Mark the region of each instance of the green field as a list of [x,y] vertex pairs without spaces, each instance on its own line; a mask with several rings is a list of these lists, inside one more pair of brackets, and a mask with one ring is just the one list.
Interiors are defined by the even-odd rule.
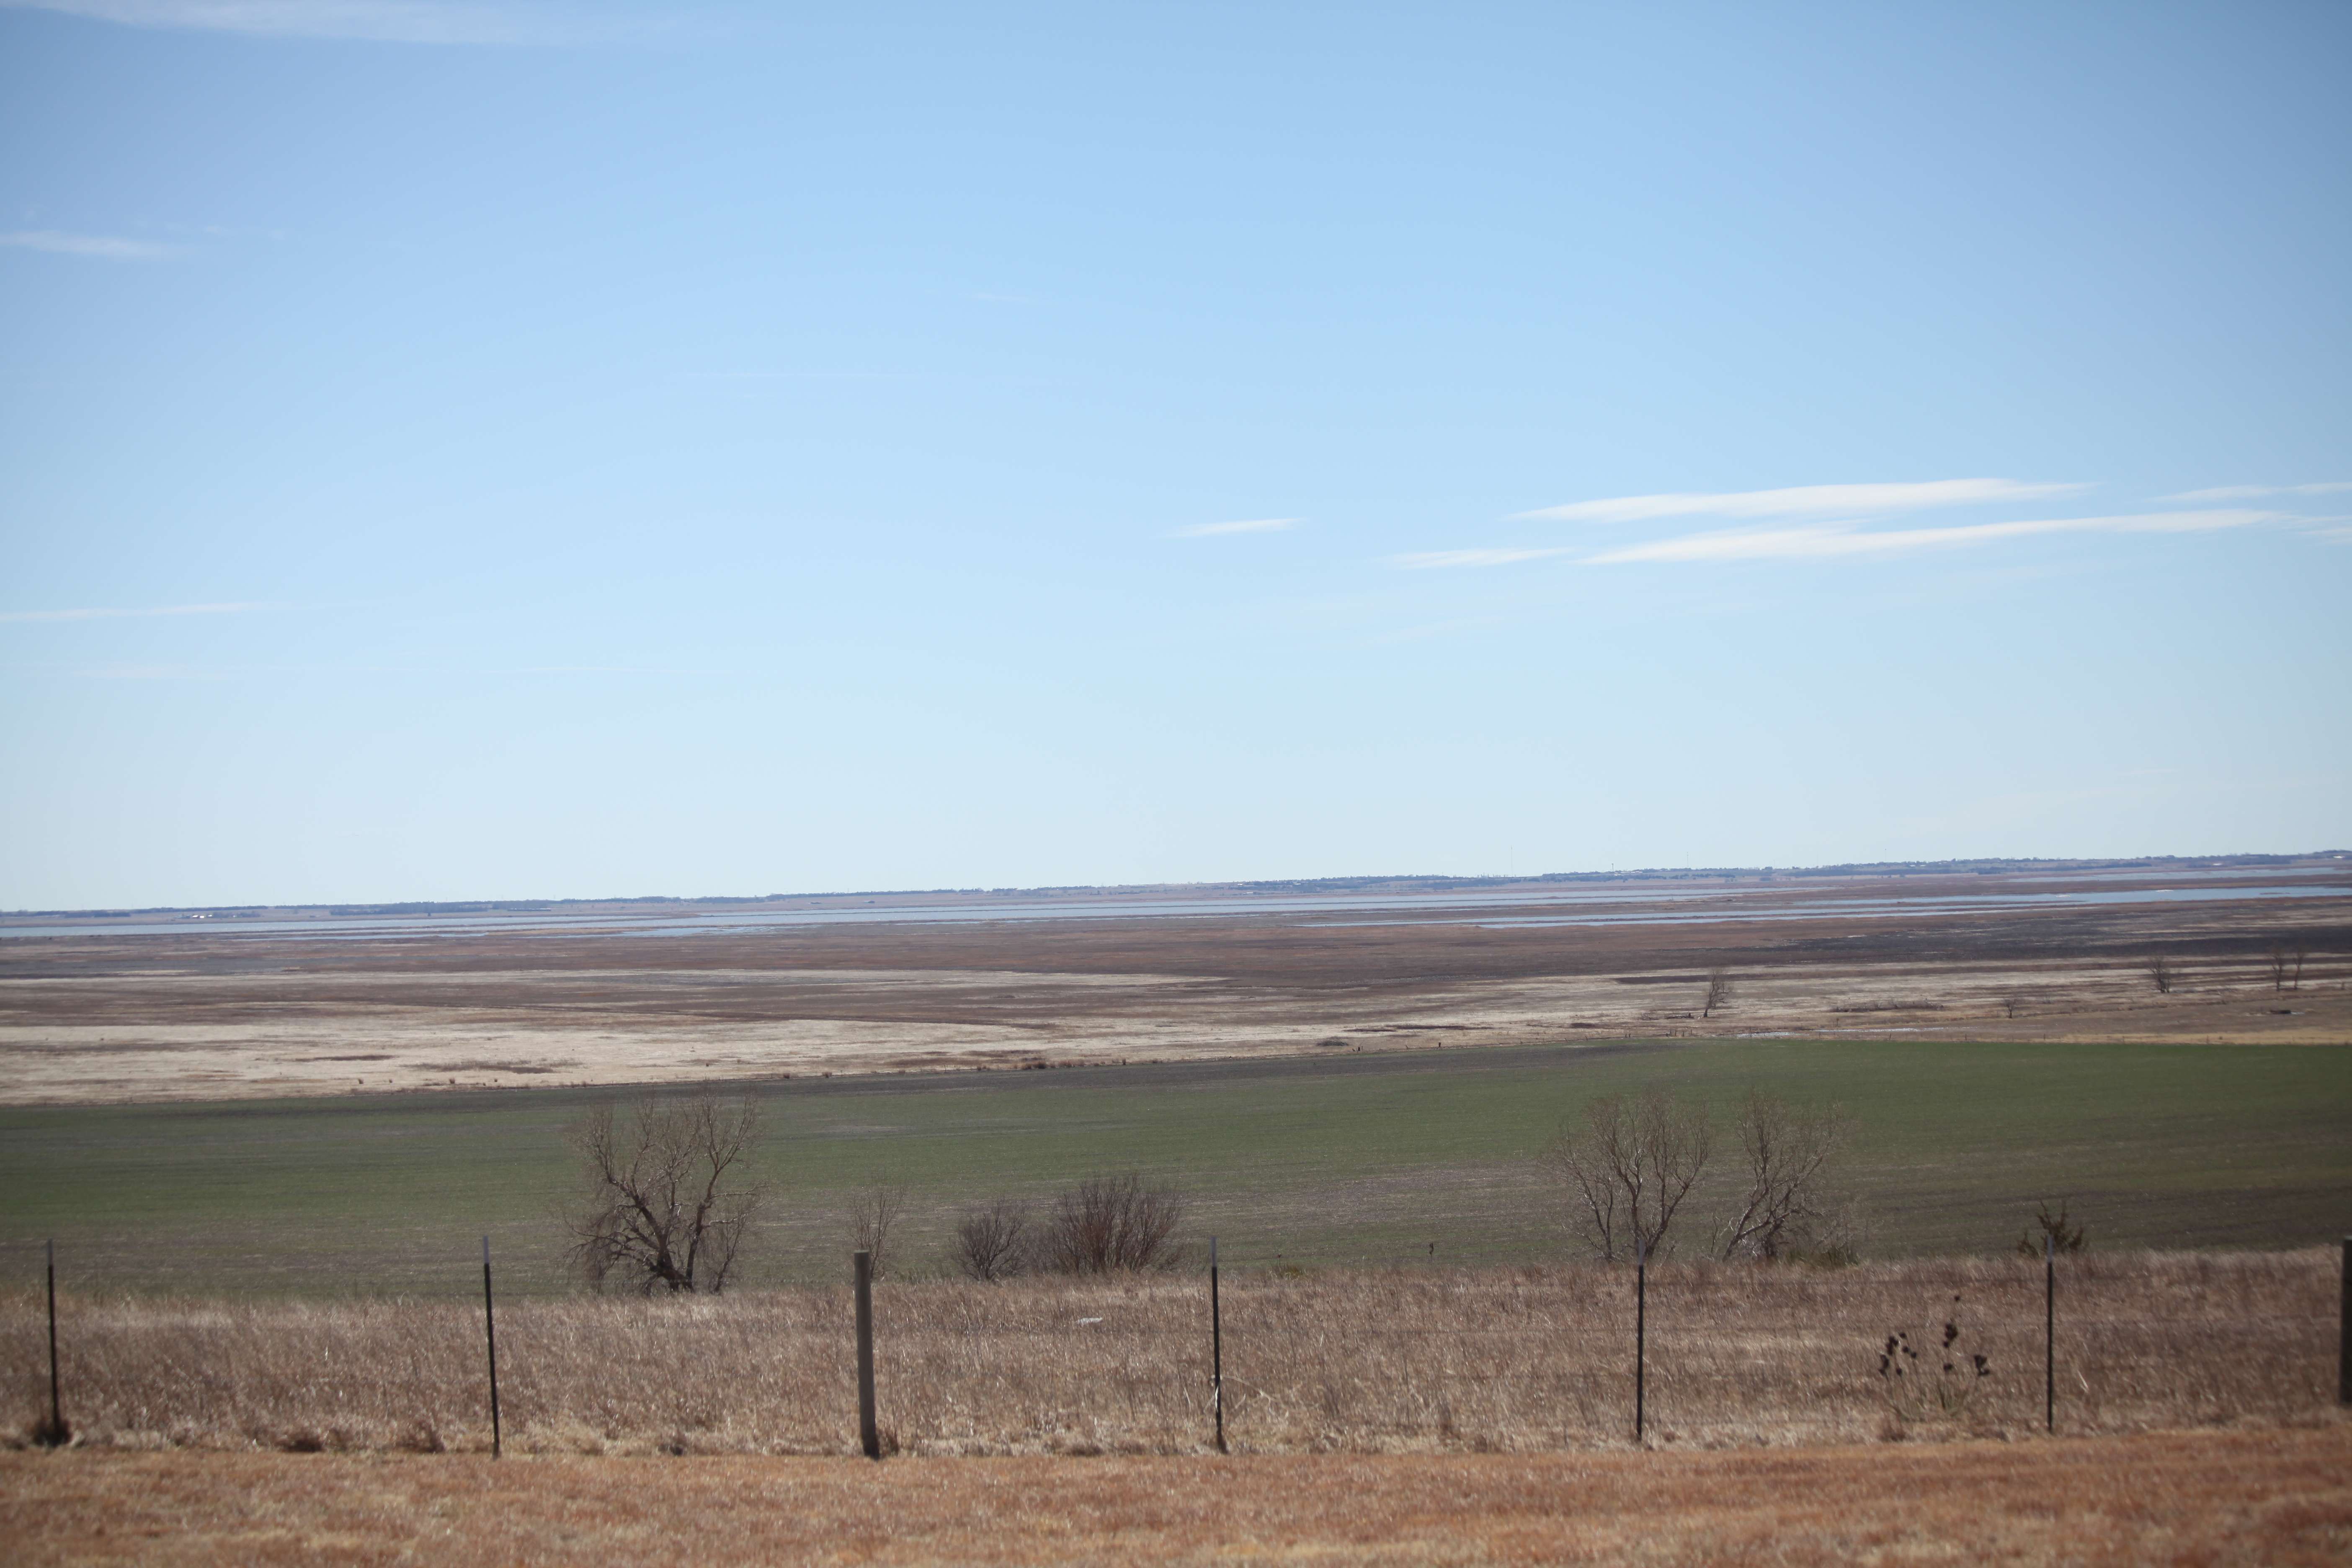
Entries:
[[[1661,1083],[1706,1100],[1719,1111],[1718,1173],[1728,1177],[1732,1109],[1751,1084],[1804,1101],[1842,1100],[1860,1124],[1848,1177],[1867,1205],[1871,1255],[1998,1251],[2015,1238],[2038,1197],[2067,1197],[2100,1247],[2273,1247],[2306,1245],[2352,1231],[2352,1049],[2324,1047],[2069,1046],[1744,1040],[1484,1050],[960,1075],[790,1080],[756,1086],[770,1113],[760,1164],[777,1189],[745,1283],[834,1277],[845,1267],[835,1219],[845,1192],[877,1176],[912,1187],[905,1253],[917,1267],[940,1267],[956,1205],[994,1193],[1041,1194],[1090,1172],[1137,1168],[1192,1193],[1195,1231],[1215,1231],[1234,1265],[1533,1260],[1564,1254],[1556,1209],[1528,1158],[1587,1097]],[[478,1236],[490,1234],[515,1289],[562,1289],[552,1213],[572,1176],[562,1128],[602,1091],[551,1089],[0,1111],[0,1262],[22,1278],[36,1268],[39,1239],[56,1237],[65,1281],[88,1287],[276,1294],[452,1293],[474,1288]]]

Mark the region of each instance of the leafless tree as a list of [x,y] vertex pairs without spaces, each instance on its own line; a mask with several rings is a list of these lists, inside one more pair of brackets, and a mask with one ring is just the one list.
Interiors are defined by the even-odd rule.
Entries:
[[1727,1228],[1723,1255],[1727,1259],[1744,1255],[1777,1260],[1804,1244],[1827,1218],[1825,1190],[1828,1168],[1850,1135],[1852,1123],[1840,1106],[1802,1110],[1761,1090],[1753,1089],[1743,1105],[1740,1132],[1748,1187],[1741,1209]]
[[957,1263],[967,1277],[988,1283],[1012,1278],[1027,1270],[1034,1240],[1027,1206],[1015,1200],[1001,1198],[965,1209],[957,1226]]
[[1538,1158],[1565,1193],[1571,1224],[1604,1260],[1613,1261],[1622,1255],[1655,1253],[1665,1239],[1678,1209],[1705,1169],[1711,1152],[1711,1131],[1704,1107],[1652,1089],[1632,1098],[1607,1096],[1587,1102],[1580,1125],[1564,1125]]
[[907,1205],[909,1192],[905,1185],[877,1181],[853,1194],[841,1214],[843,1237],[852,1251],[866,1251],[871,1255],[871,1277],[878,1280],[888,1277],[896,1256],[891,1243],[897,1224]]
[[1089,1178],[1057,1198],[1037,1243],[1038,1266],[1061,1274],[1094,1274],[1175,1267],[1181,1257],[1173,1237],[1186,1206],[1181,1195],[1171,1188],[1145,1186],[1139,1175],[1133,1173]]
[[2301,975],[2307,958],[2307,949],[2301,944],[2290,945],[2280,943],[2273,947],[2266,960],[2273,980],[2274,992],[2299,991]]
[[2011,994],[2000,998],[2005,1017],[2013,1019],[2021,1016],[2027,1005],[2026,998],[2019,994]]
[[749,1098],[727,1102],[709,1094],[676,1100],[647,1093],[623,1118],[610,1102],[586,1113],[570,1129],[569,1139],[583,1162],[583,1190],[564,1218],[572,1238],[568,1258],[598,1289],[616,1276],[625,1287],[646,1292],[719,1292],[734,1267],[749,1220],[764,1195],[764,1184],[749,1179],[745,1163],[758,1135],[758,1108]]
[[2146,966],[2146,972],[2158,994],[2169,994],[2176,988],[2179,979],[2179,971],[2167,957],[2159,954],[2150,960]]
[[1727,971],[1718,968],[1709,973],[1702,1010],[1702,1018],[1711,1017],[1713,1011],[1728,1007],[1733,996],[1733,982]]

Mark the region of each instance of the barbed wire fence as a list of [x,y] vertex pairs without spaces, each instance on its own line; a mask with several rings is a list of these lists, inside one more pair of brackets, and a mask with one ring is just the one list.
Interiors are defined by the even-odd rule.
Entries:
[[2338,1248],[2287,1253],[2086,1254],[1815,1267],[1704,1261],[1447,1269],[1198,1268],[1116,1276],[871,1282],[661,1300],[589,1297],[494,1302],[488,1241],[482,1242],[482,1302],[401,1299],[268,1304],[59,1294],[51,1247],[41,1289],[7,1303],[8,1381],[26,1444],[444,1450],[887,1453],[1531,1450],[1621,1446],[1719,1446],[2106,1432],[2243,1420],[2322,1421],[2352,1405],[2352,1237]]

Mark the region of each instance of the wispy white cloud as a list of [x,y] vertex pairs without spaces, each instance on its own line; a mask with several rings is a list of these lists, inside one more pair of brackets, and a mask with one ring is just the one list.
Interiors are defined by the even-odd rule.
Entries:
[[232,614],[266,607],[258,603],[223,603],[138,608],[95,607],[7,612],[0,612],[0,622],[61,622],[114,618]]
[[2235,528],[2282,520],[2282,513],[2245,510],[2219,510],[2039,520],[1924,529],[1863,531],[1854,523],[1829,523],[1771,531],[1723,531],[1624,547],[1585,557],[1587,564],[1885,557],[1920,551],[1962,547],[2008,539],[2067,532],[2188,532]]
[[1915,552],[1961,547],[2015,538],[2066,532],[2190,532],[2301,520],[2273,511],[2236,509],[2011,521],[1935,528],[1868,531],[1859,521],[1843,521],[1773,530],[1747,529],[1717,531],[1587,553],[1586,547],[1503,547],[1409,553],[1389,557],[1390,563],[1410,569],[1478,568],[1571,557],[1585,564],[1891,557]]
[[1246,520],[1190,525],[1172,530],[1167,537],[1179,538],[1214,536],[1277,531],[1290,528],[1303,521],[1300,517]]
[[142,680],[217,680],[225,679],[221,672],[184,666],[114,664],[84,668],[75,672],[84,679]]
[[176,247],[113,237],[80,235],[51,230],[23,230],[0,233],[0,246],[60,254],[118,260],[152,259],[173,254]]
[[2290,496],[2306,496],[2332,494],[2352,491],[2352,481],[2333,481],[2284,486],[2246,485],[2221,487],[2160,497],[2163,500],[2199,503]]
[[1391,563],[1412,569],[1437,569],[1461,567],[1489,567],[1582,553],[1580,548],[1546,547],[1524,548],[1498,547],[1406,553],[1389,557]]
[[2089,487],[2081,483],[2026,482],[2000,479],[1965,479],[1920,482],[1821,485],[1740,492],[1653,494],[1589,500],[1513,514],[1514,518],[1609,523],[1702,516],[1734,518],[1869,516],[1950,506],[2025,501],[2075,492]]
[[257,36],[341,39],[437,45],[538,45],[583,43],[645,28],[621,26],[583,15],[578,7],[510,3],[468,4],[461,0],[0,0],[0,5],[22,9],[40,9],[139,27],[228,32]]

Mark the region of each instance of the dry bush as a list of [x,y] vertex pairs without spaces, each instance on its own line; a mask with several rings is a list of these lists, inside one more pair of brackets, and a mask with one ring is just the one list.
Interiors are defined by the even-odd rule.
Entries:
[[2062,1199],[2054,1214],[2046,1200],[2039,1201],[2033,1222],[2021,1235],[2014,1249],[2020,1257],[2035,1259],[2044,1258],[2046,1253],[2078,1254],[2087,1250],[2087,1232],[2084,1225],[2069,1222],[2069,1201]]
[[1036,1261],[1042,1268],[1061,1274],[1086,1275],[1175,1268],[1181,1257],[1173,1238],[1185,1207],[1183,1198],[1171,1188],[1146,1186],[1138,1174],[1093,1177],[1057,1197],[1037,1242]]
[[852,1194],[841,1215],[841,1233],[849,1251],[869,1253],[871,1278],[877,1281],[891,1277],[896,1271],[897,1254],[892,1239],[909,1199],[909,1190],[905,1184],[877,1182]]
[[967,1278],[985,1283],[1007,1279],[1027,1271],[1035,1241],[1026,1205],[1015,1199],[1001,1198],[968,1207],[958,1220],[955,1255],[959,1268]]
[[[1633,1292],[1629,1268],[1576,1266],[1458,1272],[1334,1272],[1291,1279],[1229,1270],[1223,1291],[1227,1431],[1242,1451],[1530,1451],[1623,1445],[1631,1420]],[[66,1413],[85,1443],[120,1447],[486,1450],[489,1439],[478,1306],[410,1300],[278,1305],[80,1297],[61,1301]],[[2010,1258],[1872,1264],[1841,1270],[1704,1260],[1652,1268],[1648,1398],[1654,1441],[1706,1446],[1868,1441],[1888,1419],[1874,1363],[1891,1327],[1940,1323],[1954,1294],[1965,1294],[1969,1345],[1991,1368],[1956,1430],[2038,1432],[2041,1414],[2042,1268]],[[1188,1275],[1135,1274],[889,1283],[875,1292],[882,1418],[913,1453],[1204,1452],[1210,1446],[1206,1280]],[[519,1300],[499,1310],[506,1446],[520,1452],[855,1452],[856,1426],[849,1291],[835,1288],[708,1294]],[[2087,1255],[2061,1261],[2058,1355],[2061,1433],[2328,1419],[2335,1389],[2336,1258],[2319,1249],[2287,1254]],[[0,1429],[23,1442],[46,1407],[46,1342],[37,1292],[0,1298]]]

